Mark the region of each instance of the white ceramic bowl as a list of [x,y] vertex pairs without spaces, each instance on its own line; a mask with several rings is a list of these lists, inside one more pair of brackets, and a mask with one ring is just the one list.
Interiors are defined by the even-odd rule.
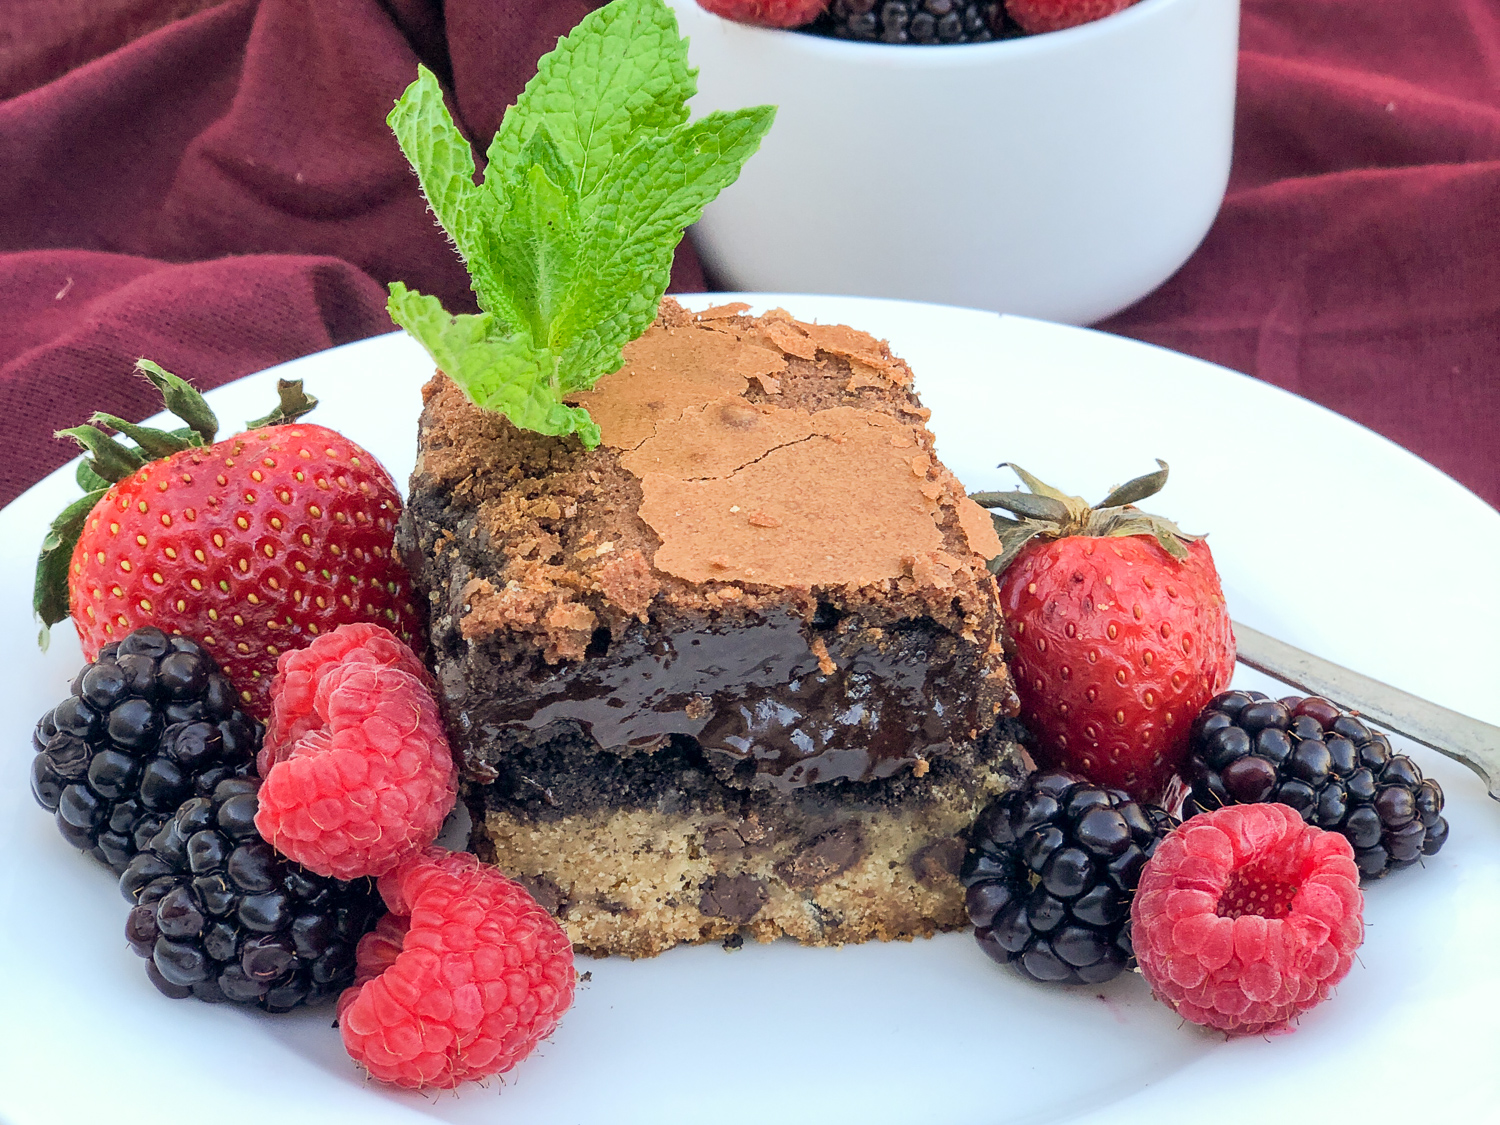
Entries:
[[780,106],[775,126],[738,181],[710,205],[692,234],[699,251],[727,288],[894,297],[977,307],[1072,323],[1093,323],[1139,299],[1169,277],[1202,241],[1222,201],[1230,166],[1239,17],[1239,0],[1147,0],[1102,21],[1065,31],[986,44],[925,47],[854,43],[736,24],[703,11],[694,0],[671,0],[699,73],[695,114],[767,102]]

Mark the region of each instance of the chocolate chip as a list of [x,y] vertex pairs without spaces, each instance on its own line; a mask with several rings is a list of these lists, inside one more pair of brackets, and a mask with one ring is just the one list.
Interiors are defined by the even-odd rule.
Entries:
[[566,902],[566,894],[560,885],[545,875],[530,876],[524,875],[515,878],[549,914],[557,915],[560,909]]
[[745,848],[745,840],[731,826],[724,824],[716,824],[708,827],[705,831],[703,839],[703,850],[712,855],[727,855],[740,853]]
[[817,836],[796,854],[776,867],[776,874],[789,886],[800,889],[811,888],[848,869],[865,856],[867,849],[859,824],[850,822]]
[[735,924],[745,924],[752,920],[770,897],[763,879],[747,874],[714,875],[704,882],[698,910],[706,917],[721,917]]
[[957,837],[949,837],[932,842],[913,853],[909,861],[911,868],[919,883],[928,887],[954,879],[960,870],[966,851],[965,843]]

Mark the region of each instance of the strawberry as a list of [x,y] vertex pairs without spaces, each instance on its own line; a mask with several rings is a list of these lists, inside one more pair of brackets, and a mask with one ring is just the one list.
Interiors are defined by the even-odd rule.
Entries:
[[331,429],[297,420],[315,404],[296,383],[281,383],[282,406],[238,436],[214,443],[218,423],[200,394],[187,383],[143,359],[139,366],[189,428],[169,432],[139,426],[99,413],[89,421],[108,426],[137,443],[132,449],[90,424],[61,432],[88,450],[77,477],[88,493],[53,522],[38,562],[35,608],[46,627],[71,615],[87,659],[94,660],[101,647],[148,623],[201,641],[239,691],[245,709],[263,719],[269,714],[269,690],[279,654],[348,622],[373,621],[385,625],[409,644],[420,644],[419,618],[409,599],[409,579],[393,552],[393,535],[402,504],[393,481],[371,454]]
[[1137,0],[1005,0],[1006,13],[1024,30],[1032,34],[1065,29],[1095,21],[1116,13],[1134,4]]
[[700,6],[711,13],[736,22],[775,28],[794,28],[809,23],[818,17],[828,5],[829,0],[698,0]]
[[978,503],[1020,515],[1019,521],[993,515],[1005,552],[990,565],[998,575],[1007,650],[1025,722],[1037,738],[1032,754],[1040,765],[1080,773],[1099,784],[1125,790],[1138,800],[1159,802],[1170,779],[1187,758],[1191,722],[1208,700],[1228,685],[1235,661],[1235,638],[1208,543],[1132,506],[1166,484],[1167,465],[1159,470],[1117,488],[1096,508],[1047,486],[1016,466],[1012,466],[1032,492],[975,493]]

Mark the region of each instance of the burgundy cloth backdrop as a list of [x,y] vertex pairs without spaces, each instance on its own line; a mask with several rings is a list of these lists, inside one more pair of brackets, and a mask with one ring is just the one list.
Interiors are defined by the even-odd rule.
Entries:
[[[157,409],[131,363],[144,354],[207,388],[298,355],[388,330],[383,285],[397,277],[457,308],[473,305],[461,267],[427,213],[383,117],[423,61],[452,89],[462,128],[486,141],[546,49],[594,4],[576,0],[9,0],[0,53],[0,403],[8,452],[0,462],[0,504],[74,454],[50,435],[99,409],[137,419]],[[1450,473],[1492,504],[1500,504],[1500,380],[1494,375],[1500,332],[1500,10],[1492,0],[1375,4],[1365,0],[1245,0],[1234,173],[1225,207],[1201,249],[1162,289],[1101,327],[1207,358],[1288,388],[1374,428]],[[685,243],[673,279],[677,290],[703,289],[702,269]]]

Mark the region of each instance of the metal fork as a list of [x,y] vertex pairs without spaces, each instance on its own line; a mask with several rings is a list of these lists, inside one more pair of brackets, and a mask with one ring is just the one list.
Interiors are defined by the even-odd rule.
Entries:
[[1344,709],[1359,712],[1362,718],[1461,762],[1482,778],[1492,799],[1500,800],[1500,728],[1435,704],[1301,650],[1240,623],[1233,622],[1238,661],[1299,689],[1326,698]]

